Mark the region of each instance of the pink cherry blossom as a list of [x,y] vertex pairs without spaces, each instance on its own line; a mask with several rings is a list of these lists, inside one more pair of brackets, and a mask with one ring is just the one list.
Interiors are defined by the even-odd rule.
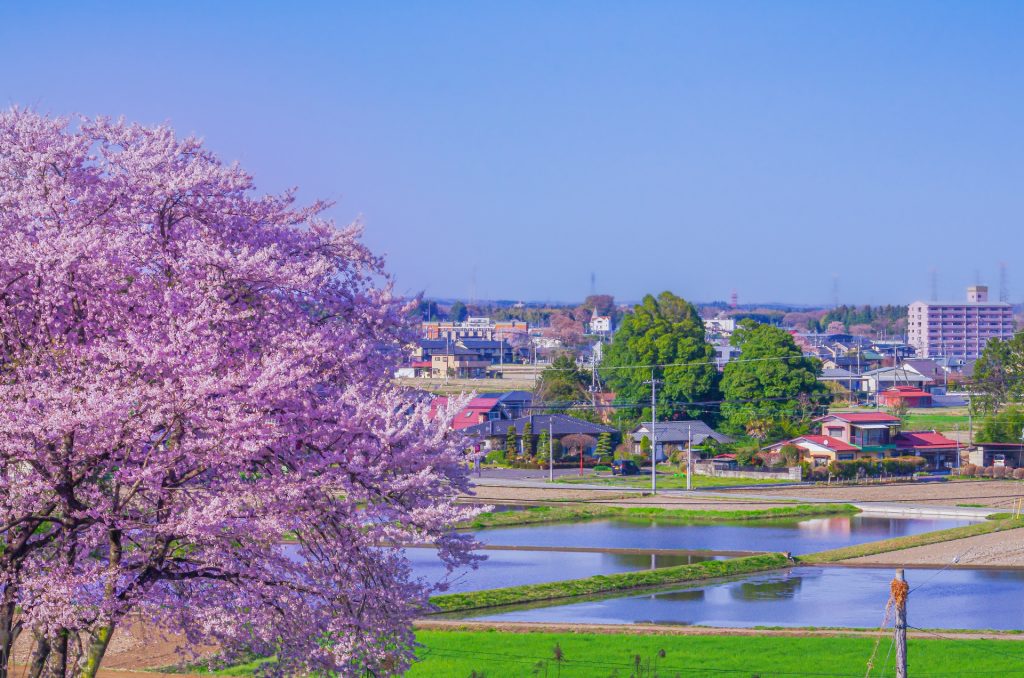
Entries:
[[103,119],[70,121],[15,109],[0,115],[0,678],[6,676],[13,636],[31,633],[48,657],[50,675],[95,675],[112,629],[129,618],[186,635],[190,645],[217,644],[227,659],[246,653],[277,656],[276,673],[399,674],[408,666],[415,645],[410,622],[426,608],[434,584],[414,578],[400,546],[430,543],[450,568],[476,563],[473,539],[452,529],[475,512],[455,500],[469,489],[459,439],[412,394],[394,385],[390,376],[410,336],[406,302],[394,295],[381,261],[360,242],[360,227],[337,228],[322,215],[327,205],[296,206],[292,195],[258,195],[251,177],[235,165],[225,165],[193,138],[179,139],[172,130]]

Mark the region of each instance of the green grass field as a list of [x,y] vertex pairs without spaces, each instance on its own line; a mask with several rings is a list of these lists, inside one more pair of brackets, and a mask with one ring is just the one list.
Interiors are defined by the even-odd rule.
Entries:
[[925,410],[916,410],[907,415],[903,428],[908,431],[933,430],[941,432],[950,432],[958,429],[964,433],[968,430],[970,423],[969,417],[965,414],[938,413]]
[[[490,678],[514,678],[540,676],[572,678],[615,676],[708,676],[773,678],[787,676],[864,676],[876,639],[867,637],[850,637],[666,636],[601,634],[465,632],[459,631],[420,631],[416,637],[425,646],[419,651],[420,660],[406,675],[412,677],[442,677],[467,678],[473,674]],[[1017,641],[914,639],[908,640],[908,673],[912,676],[1024,676],[1024,645]],[[879,643],[872,676],[894,675],[889,638],[883,638]],[[565,656],[560,666],[553,659],[554,644],[558,644]],[[639,655],[641,670],[649,661],[650,671],[636,672],[636,659]],[[658,658],[659,650],[664,650],[664,658]]]
[[[820,637],[602,634],[582,633],[514,633],[494,631],[422,631],[417,632],[418,660],[405,675],[410,678],[471,678],[518,678],[534,676],[554,678],[716,676],[727,678],[793,678],[801,676],[841,677],[892,676],[894,672],[889,638],[842,636]],[[1024,643],[1015,640],[947,639],[937,638],[909,638],[908,643],[908,674],[915,677],[1024,676]],[[214,672],[223,676],[252,676],[262,663],[262,660]],[[554,661],[554,645],[561,647],[563,662]],[[874,651],[874,668],[869,673],[866,664]]]

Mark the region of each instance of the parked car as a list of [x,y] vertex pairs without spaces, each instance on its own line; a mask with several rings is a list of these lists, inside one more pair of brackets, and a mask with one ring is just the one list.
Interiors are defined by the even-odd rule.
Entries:
[[614,460],[611,465],[612,475],[620,475],[625,476],[638,475],[642,472],[635,462],[631,460],[620,459],[618,460]]

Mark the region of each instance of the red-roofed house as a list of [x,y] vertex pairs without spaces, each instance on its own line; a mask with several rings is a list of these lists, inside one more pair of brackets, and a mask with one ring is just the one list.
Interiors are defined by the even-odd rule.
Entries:
[[859,458],[875,458],[874,453],[865,451],[840,439],[824,435],[805,435],[770,446],[765,451],[776,452],[786,445],[791,445],[798,448],[801,452],[801,461],[809,462],[814,466],[824,466],[833,461],[851,460]]
[[900,432],[901,419],[885,412],[836,412],[816,419],[821,425],[820,434],[803,436],[766,447],[766,451],[776,452],[786,445],[793,445],[801,450],[801,460],[810,462],[814,465],[827,465],[830,461],[907,456],[919,456],[927,460],[929,469],[941,469],[955,467],[959,448],[956,441],[935,432]]
[[930,432],[901,432],[896,438],[897,449],[902,456],[920,456],[928,461],[928,468],[935,469],[951,468],[957,465],[957,458],[959,454],[959,445],[957,441],[946,437],[934,431]]
[[932,395],[929,393],[917,387],[903,385],[905,386],[897,386],[886,390],[878,394],[879,404],[884,407],[893,407],[904,404],[908,407],[931,407],[932,403]]
[[[493,420],[504,419],[514,419],[529,413],[532,400],[532,393],[524,391],[512,391],[497,393],[485,393],[470,400],[464,408],[452,419],[451,429],[463,429]],[[441,411],[448,406],[449,398],[444,396],[438,396],[431,401],[430,412],[431,418],[436,418]]]
[[[497,414],[498,398],[484,398],[478,397],[471,400],[453,419],[451,425],[451,429],[462,429],[499,418]],[[431,417],[435,417],[448,403],[448,397],[438,397],[431,402]]]
[[874,448],[879,451],[894,448],[893,440],[898,432],[901,422],[899,418],[884,412],[836,412],[816,419],[821,425],[820,435],[832,437],[860,448]]

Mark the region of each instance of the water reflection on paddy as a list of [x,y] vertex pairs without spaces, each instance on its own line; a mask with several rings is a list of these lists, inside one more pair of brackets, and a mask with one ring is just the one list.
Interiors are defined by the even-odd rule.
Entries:
[[795,554],[803,554],[872,541],[961,526],[974,522],[966,519],[918,518],[905,519],[861,514],[857,515],[780,521],[751,521],[731,523],[683,523],[672,521],[624,519],[606,519],[573,523],[538,524],[480,530],[477,535],[485,544],[529,546],[712,550],[721,551],[789,551]]
[[[736,627],[769,626],[807,626],[878,627],[882,622],[893,572],[890,568],[801,567],[697,587],[561,605],[480,615],[476,618],[491,621],[571,622],[576,623],[649,623]],[[910,569],[906,573],[912,589],[908,604],[909,625],[924,628],[1024,630],[1024,571],[951,569],[943,570]]]

